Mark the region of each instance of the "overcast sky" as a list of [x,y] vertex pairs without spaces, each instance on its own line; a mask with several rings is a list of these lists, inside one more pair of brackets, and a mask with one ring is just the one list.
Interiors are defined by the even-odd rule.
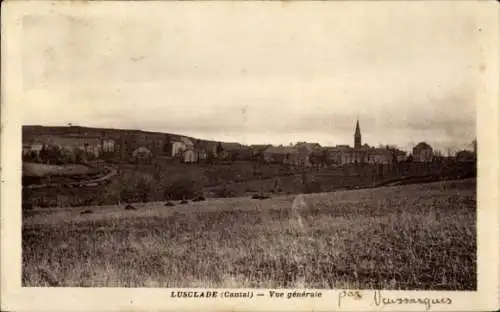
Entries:
[[279,144],[301,141],[318,142],[323,145],[352,144],[356,117],[360,120],[363,142],[372,145],[395,144],[405,149],[423,140],[443,150],[465,148],[475,136],[476,95],[480,65],[479,27],[477,17],[466,3],[390,2],[383,5],[378,1],[372,4],[361,2],[249,3],[237,4],[229,2],[143,4],[141,10],[132,5],[119,7],[117,2],[95,9],[99,4],[83,5],[71,15],[58,13],[26,16],[23,20],[23,68],[24,124],[63,125],[70,123],[88,126],[126,128],[168,132],[248,144],[266,143]]

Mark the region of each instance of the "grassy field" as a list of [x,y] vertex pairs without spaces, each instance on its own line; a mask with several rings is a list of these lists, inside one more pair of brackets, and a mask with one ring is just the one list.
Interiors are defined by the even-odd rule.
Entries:
[[214,199],[169,207],[159,203],[137,204],[137,210],[126,210],[117,206],[90,207],[92,214],[80,214],[81,209],[48,209],[30,212],[23,219],[23,272],[22,281],[24,286],[121,287],[200,287],[339,288],[427,290],[476,290],[476,179],[466,180],[303,195],[304,206],[297,208],[298,197],[292,195],[276,197],[266,200],[254,200],[246,198]]

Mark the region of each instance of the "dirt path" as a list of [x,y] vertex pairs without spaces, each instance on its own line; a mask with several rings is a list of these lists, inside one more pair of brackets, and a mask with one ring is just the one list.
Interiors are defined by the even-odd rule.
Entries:
[[97,186],[110,179],[117,174],[117,169],[113,167],[107,166],[103,166],[108,172],[107,174],[99,178],[89,180],[85,181],[70,182],[62,183],[52,183],[48,184],[30,185],[26,186],[27,188],[34,189],[42,188],[59,186],[59,185],[63,186],[78,187],[84,187]]

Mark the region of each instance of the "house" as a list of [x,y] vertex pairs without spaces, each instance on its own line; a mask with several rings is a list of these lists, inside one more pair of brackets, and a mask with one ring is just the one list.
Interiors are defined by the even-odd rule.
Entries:
[[359,164],[366,161],[364,155],[369,156],[366,154],[362,153],[362,151],[357,149],[351,148],[348,149],[341,152],[341,164]]
[[151,151],[147,148],[143,146],[141,146],[133,151],[132,155],[133,159],[137,161],[144,160],[149,160],[152,156],[153,155]]
[[371,148],[366,151],[367,157],[364,159],[368,159],[368,163],[371,164],[392,164],[393,160],[392,154],[391,151],[385,148]]
[[399,150],[397,150],[396,153],[396,161],[399,162],[404,162],[407,158],[407,153],[403,151]]
[[298,145],[296,147],[298,154],[298,158],[299,166],[304,167],[311,167],[311,157],[313,150],[307,146],[305,145]]
[[184,155],[184,151],[189,150],[194,150],[194,143],[189,139],[185,137],[181,137],[177,140],[175,140],[171,142],[171,152],[170,156],[173,157],[184,157],[181,155]]
[[345,145],[338,145],[337,148],[340,154],[340,162],[342,165],[347,164],[355,164],[368,163],[374,159],[374,155],[370,156],[370,151],[374,149],[366,144],[362,145],[358,142],[355,148]]
[[88,155],[95,158],[99,157],[102,151],[102,140],[97,137],[71,134],[69,135],[40,135],[37,139],[42,145],[37,147],[41,150],[43,146],[48,146],[57,147],[58,149],[67,151],[75,153],[77,149],[78,150],[82,150]]
[[171,142],[171,152],[169,156],[174,157],[179,157],[182,153],[184,151],[188,148],[186,146],[183,142],[179,141],[175,141]]
[[403,161],[406,159],[406,153],[399,150],[395,147],[386,146],[386,147],[381,146],[377,148],[369,146],[368,144],[362,144],[360,125],[359,126],[359,119],[356,123],[354,133],[354,147],[347,145],[337,145],[333,147],[327,147],[323,149],[325,153],[326,163],[332,165],[359,164],[392,164],[394,160]]
[[262,153],[268,148],[272,146],[271,144],[262,144],[260,145],[250,145],[249,148],[252,154],[252,158],[255,159],[261,158]]
[[462,150],[458,152],[457,152],[455,157],[458,162],[473,162],[475,161],[475,157],[474,152],[466,150]]
[[220,142],[220,146],[222,149],[217,156],[221,159],[228,160],[245,160],[243,159],[247,158],[251,159],[252,155],[250,150],[248,150],[248,153],[245,153],[245,148],[242,144],[238,143],[230,142]]
[[311,153],[315,151],[318,151],[322,149],[321,145],[318,143],[300,142],[299,142],[294,145],[298,148],[301,147],[302,147],[306,149]]
[[195,156],[198,162],[199,161],[206,161],[208,157],[208,153],[206,149],[200,148],[195,148]]
[[96,138],[92,138],[94,139],[89,139],[83,140],[83,150],[84,150],[86,154],[90,155],[93,157],[98,158],[101,154],[102,149],[101,140]]
[[31,151],[37,153],[35,154],[39,154],[42,149],[43,149],[44,145],[43,143],[35,141],[30,144],[30,147]]
[[338,146],[330,147],[326,147],[325,150],[326,156],[326,160],[327,164],[332,165],[339,165],[343,163],[342,161],[343,159],[343,154],[350,151],[350,147],[347,145],[336,145]]
[[299,165],[301,166],[308,167],[312,166],[311,157],[314,153],[321,153],[321,145],[318,143],[299,142],[294,146],[297,148],[299,155]]
[[238,150],[231,151],[229,152],[230,156],[233,161],[248,161],[253,160],[253,152],[249,147],[245,146],[240,146],[242,147]]
[[433,150],[431,146],[425,142],[420,142],[413,148],[412,153],[412,157],[414,162],[431,162],[433,159]]
[[300,162],[299,157],[299,152],[296,147],[286,146],[270,146],[263,151],[261,155],[263,161],[270,163],[278,163],[290,165],[295,166],[299,166]]
[[193,149],[187,149],[182,152],[182,161],[185,163],[194,163],[198,161],[197,155]]
[[216,157],[217,153],[217,144],[216,142],[204,141],[199,140],[195,143],[194,147],[194,151],[196,155],[197,160],[200,161],[205,161],[210,157]]
[[115,152],[115,141],[112,139],[102,139],[102,151],[105,153],[111,153]]
[[181,137],[171,142],[171,157],[180,159],[183,163],[193,163],[198,161],[198,153],[201,149],[196,150],[194,142],[190,139],[185,137]]
[[391,151],[384,148],[377,148],[371,147],[366,144],[356,149],[346,145],[338,145],[334,147],[330,147],[326,148],[326,155],[328,163],[334,165],[357,164],[388,164],[392,163],[393,159]]
[[348,150],[341,152],[341,164],[391,164],[393,160],[392,153],[388,150],[384,148],[379,148],[362,146],[360,149],[351,148]]

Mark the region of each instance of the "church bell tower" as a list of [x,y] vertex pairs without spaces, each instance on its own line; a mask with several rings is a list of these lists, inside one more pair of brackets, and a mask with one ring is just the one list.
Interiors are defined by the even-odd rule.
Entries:
[[354,148],[358,149],[359,148],[361,147],[361,133],[359,124],[359,120],[357,120],[356,125],[354,136]]

